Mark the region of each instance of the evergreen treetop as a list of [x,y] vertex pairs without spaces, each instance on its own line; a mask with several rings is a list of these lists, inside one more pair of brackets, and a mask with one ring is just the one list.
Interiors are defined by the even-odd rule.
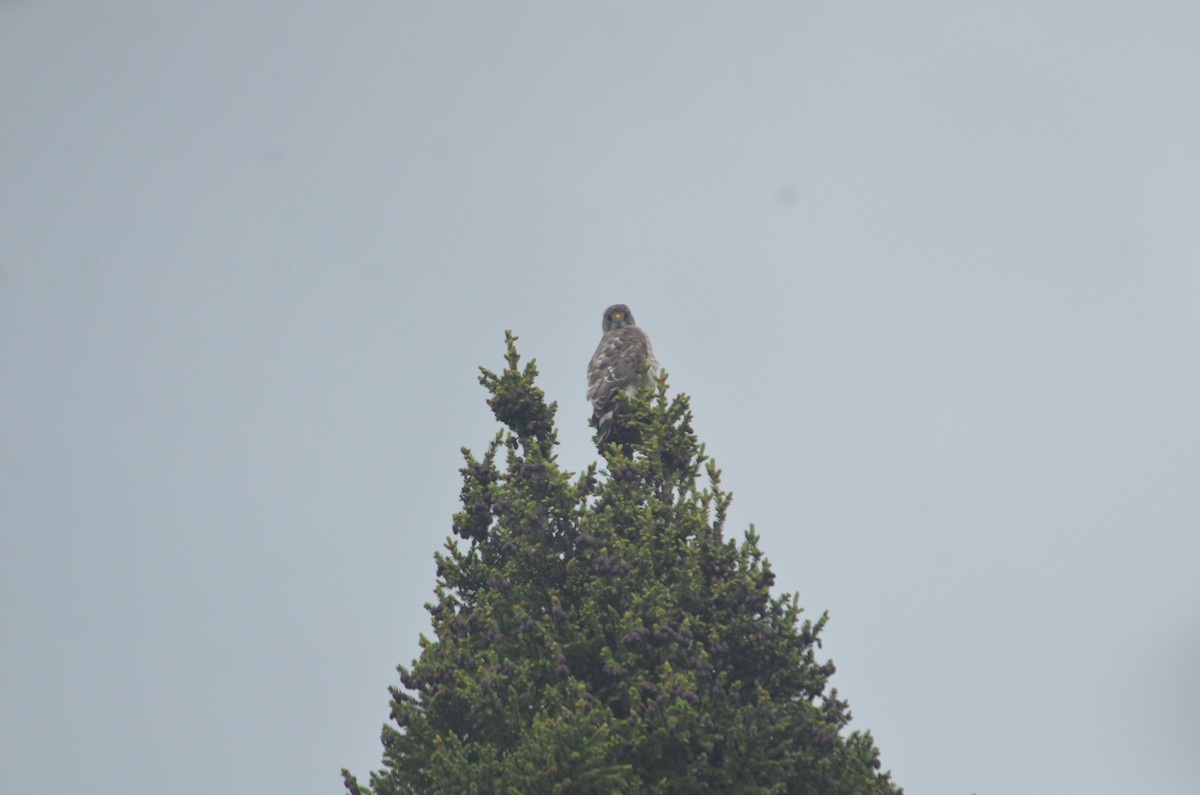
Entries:
[[547,404],[532,360],[523,369],[510,331],[505,368],[498,374],[481,368],[489,406],[504,426],[480,458],[463,449],[461,505],[438,563],[434,602],[427,604],[435,638],[420,637],[421,656],[409,667],[399,666],[401,687],[390,687],[392,720],[383,730],[383,766],[365,787],[343,770],[350,795],[529,793],[816,793],[823,795],[901,795],[881,765],[870,732],[847,731],[851,712],[828,683],[835,666],[816,657],[827,616],[802,621],[796,596],[771,594],[774,577],[751,526],[740,543],[723,537],[730,496],[720,486],[720,474],[693,433],[687,395],[667,396],[666,376],[659,377],[656,394],[618,398],[617,423],[601,451],[605,465],[573,475],[560,469],[554,456],[556,403]]

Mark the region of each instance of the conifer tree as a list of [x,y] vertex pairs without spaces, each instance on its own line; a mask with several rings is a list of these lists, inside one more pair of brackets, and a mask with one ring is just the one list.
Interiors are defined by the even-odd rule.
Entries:
[[693,432],[687,395],[668,397],[665,374],[654,394],[619,398],[616,426],[601,450],[605,467],[591,466],[575,477],[556,463],[555,410],[535,384],[536,364],[522,366],[510,331],[505,368],[498,374],[481,368],[489,405],[503,427],[480,458],[463,449],[461,505],[443,552],[437,554],[436,600],[428,605],[434,638],[420,637],[420,658],[399,668],[401,687],[390,687],[392,724],[383,726],[383,770],[371,774],[369,787],[342,771],[350,795],[537,793],[791,793],[898,795],[902,792],[883,771],[870,732],[848,731],[849,707],[827,683],[835,668],[816,654],[827,615],[804,621],[795,596],[771,594],[774,576],[751,526],[740,543],[724,538],[730,496],[720,486],[720,474]]

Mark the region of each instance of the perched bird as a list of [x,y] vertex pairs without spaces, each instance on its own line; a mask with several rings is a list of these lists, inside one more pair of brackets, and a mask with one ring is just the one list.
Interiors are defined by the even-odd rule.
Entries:
[[[660,367],[654,355],[649,337],[636,323],[627,305],[617,304],[605,309],[602,322],[603,336],[589,363],[587,371],[588,381],[587,398],[594,407],[593,422],[597,429],[599,442],[603,442],[611,431],[614,409],[614,396],[621,390],[632,396],[642,389],[652,389]],[[643,376],[643,362],[649,365]]]

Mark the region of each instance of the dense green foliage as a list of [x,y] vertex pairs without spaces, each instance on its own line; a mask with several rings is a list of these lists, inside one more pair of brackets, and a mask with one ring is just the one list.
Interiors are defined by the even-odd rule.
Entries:
[[402,688],[391,688],[393,720],[383,731],[384,770],[371,774],[369,788],[342,771],[351,795],[510,793],[901,793],[883,772],[870,733],[847,732],[848,706],[826,687],[834,665],[815,656],[826,617],[802,621],[795,597],[771,595],[774,578],[751,527],[740,544],[722,536],[730,497],[691,429],[687,396],[668,398],[664,376],[655,395],[620,400],[614,433],[603,448],[604,471],[593,465],[576,477],[560,469],[555,460],[554,409],[536,385],[533,362],[522,368],[510,333],[506,369],[481,375],[495,417],[505,426],[480,459],[464,449],[462,508],[453,518],[454,539],[439,554],[435,603],[429,604],[436,639],[421,638],[421,655],[410,668],[399,667]]

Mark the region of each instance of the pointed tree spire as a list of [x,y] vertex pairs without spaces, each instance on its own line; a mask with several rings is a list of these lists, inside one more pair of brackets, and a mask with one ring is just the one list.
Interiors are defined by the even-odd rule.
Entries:
[[462,504],[438,563],[435,600],[429,604],[434,638],[420,637],[421,654],[410,666],[399,666],[401,687],[391,687],[391,723],[383,727],[383,769],[371,774],[368,787],[343,770],[350,795],[398,795],[402,793],[828,793],[901,793],[881,767],[871,734],[848,731],[849,708],[827,684],[835,668],[817,655],[827,616],[805,620],[795,596],[771,593],[775,578],[752,526],[740,542],[724,537],[729,496],[694,433],[687,395],[669,397],[665,374],[652,394],[618,398],[617,423],[601,451],[604,462],[573,476],[555,463],[555,404],[546,404],[533,361],[523,367],[509,332],[505,370],[480,376],[501,429],[479,460],[464,449]]

